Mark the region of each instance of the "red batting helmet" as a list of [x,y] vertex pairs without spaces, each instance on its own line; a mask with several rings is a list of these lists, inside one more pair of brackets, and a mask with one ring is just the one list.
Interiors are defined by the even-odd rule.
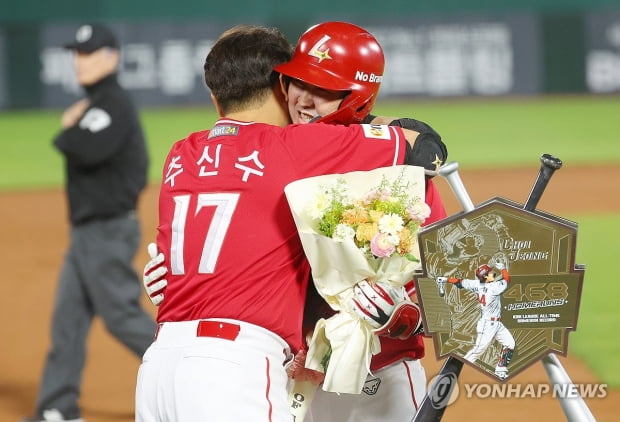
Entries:
[[483,282],[486,281],[485,278],[492,269],[490,266],[486,265],[480,265],[476,270],[476,276],[479,280]]
[[349,92],[340,105],[338,110],[316,120],[320,122],[348,124],[359,122],[368,115],[375,102],[383,76],[384,66],[384,55],[381,47],[373,35],[361,27],[345,22],[326,22],[310,27],[299,39],[292,58],[289,62],[276,66],[275,70],[287,76],[324,89]]

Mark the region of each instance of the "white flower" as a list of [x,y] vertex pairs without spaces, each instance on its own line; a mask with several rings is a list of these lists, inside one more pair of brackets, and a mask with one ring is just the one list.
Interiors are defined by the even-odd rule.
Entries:
[[344,180],[339,178],[334,183],[331,189],[336,199],[344,206],[348,206],[352,204],[352,200],[350,197],[350,189],[348,185]]
[[404,223],[403,219],[399,215],[391,213],[385,215],[380,218],[378,223],[380,232],[392,235],[396,235],[403,227]]
[[335,229],[332,238],[337,241],[341,242],[347,239],[353,239],[355,235],[355,230],[351,227],[345,224],[338,224]]
[[400,237],[396,234],[392,234],[387,236],[388,242],[395,246],[399,245],[400,241]]
[[345,207],[347,207],[353,204],[353,200],[348,196],[345,196],[341,197],[341,204]]
[[331,202],[330,197],[326,191],[321,190],[315,194],[315,198],[308,207],[308,213],[312,219],[319,219],[323,217]]

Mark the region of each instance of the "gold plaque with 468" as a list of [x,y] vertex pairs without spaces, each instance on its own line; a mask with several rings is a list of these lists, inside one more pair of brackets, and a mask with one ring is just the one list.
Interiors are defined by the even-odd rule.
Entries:
[[419,233],[423,273],[415,281],[426,333],[433,336],[437,358],[453,355],[496,379],[505,380],[518,373],[550,352],[567,355],[568,332],[576,329],[584,269],[574,264],[577,223],[540,211],[527,211],[519,204],[497,196],[481,204],[472,211],[459,213],[426,228]]

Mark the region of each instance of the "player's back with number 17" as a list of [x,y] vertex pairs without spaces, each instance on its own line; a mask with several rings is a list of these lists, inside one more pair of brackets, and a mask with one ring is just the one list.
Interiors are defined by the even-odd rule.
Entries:
[[165,223],[159,227],[158,248],[171,258],[166,299],[159,308],[158,321],[180,321],[216,317],[242,320],[264,327],[278,334],[296,350],[301,344],[300,319],[307,288],[309,269],[284,194],[284,187],[293,180],[323,174],[372,169],[402,162],[406,150],[401,132],[392,127],[313,125],[292,125],[282,128],[260,123],[247,123],[221,118],[212,130],[195,133],[174,145],[166,161],[160,197],[160,221]]

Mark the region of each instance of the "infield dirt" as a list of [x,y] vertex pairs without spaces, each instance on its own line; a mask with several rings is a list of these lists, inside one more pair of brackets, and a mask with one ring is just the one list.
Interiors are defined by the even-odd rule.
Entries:
[[[48,345],[50,319],[58,273],[68,240],[65,198],[61,189],[52,190],[1,193],[0,219],[3,223],[0,250],[4,270],[0,312],[0,337],[4,341],[0,352],[0,422],[16,421],[32,413],[43,362]],[[132,422],[135,379],[139,360],[107,333],[100,320],[96,319],[89,338],[87,365],[85,369],[81,404],[84,418],[89,422]],[[620,212],[620,195],[609,195],[609,184],[620,179],[620,166],[586,167],[564,167],[551,180],[537,208],[556,215],[565,216],[579,213]],[[461,395],[445,412],[442,421],[556,421],[565,419],[558,400],[549,394],[539,398],[485,398],[481,393],[468,399],[465,384],[488,383],[492,381],[489,377],[465,365],[459,379]],[[486,171],[459,171],[474,204],[496,196],[501,196],[521,203],[525,202],[539,169],[535,166],[530,168]],[[155,238],[158,187],[153,185],[148,187],[141,201],[139,213],[143,229],[143,244],[135,261],[136,271],[140,274],[147,259],[146,244]],[[616,421],[620,410],[620,390],[607,390],[606,397],[585,400],[598,421]],[[575,384],[601,382],[584,364],[570,354],[559,358]],[[542,384],[550,382],[539,361],[513,378],[511,384]],[[445,181],[437,177],[437,183],[449,213],[453,214],[461,210]],[[429,380],[437,373],[443,361],[436,361],[432,343],[429,338],[424,363]],[[156,310],[144,296],[143,305],[153,316]]]

